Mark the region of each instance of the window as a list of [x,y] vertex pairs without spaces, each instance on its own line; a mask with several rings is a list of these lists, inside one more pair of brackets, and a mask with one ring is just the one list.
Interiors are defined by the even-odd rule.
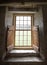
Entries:
[[29,15],[15,15],[14,18],[15,23],[14,21],[15,31],[15,47],[31,47],[32,45],[32,26],[33,16]]

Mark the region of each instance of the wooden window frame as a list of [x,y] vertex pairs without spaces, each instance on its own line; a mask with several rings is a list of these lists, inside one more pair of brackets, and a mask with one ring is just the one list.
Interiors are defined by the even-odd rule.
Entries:
[[[32,28],[34,24],[34,14],[28,13],[14,13],[13,15],[13,19],[14,31],[14,46],[15,48],[19,48],[28,49],[26,48],[30,49],[28,48],[33,48],[33,33],[32,35],[33,31],[32,33]],[[16,18],[15,20],[16,16],[31,16],[32,20],[31,18],[31,38],[32,36],[31,41],[32,39],[31,44],[32,42],[31,46],[24,46],[26,47],[22,46],[23,47],[19,46],[18,47],[16,46],[15,45],[15,34],[16,28],[15,30],[16,24]],[[20,29],[20,31],[21,31],[21,30]],[[24,30],[23,29],[23,31],[24,31]],[[26,30],[25,29],[25,31],[26,31]]]

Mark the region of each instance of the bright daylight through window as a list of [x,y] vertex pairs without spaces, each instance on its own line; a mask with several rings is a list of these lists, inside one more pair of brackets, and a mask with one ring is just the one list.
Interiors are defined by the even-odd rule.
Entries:
[[21,16],[15,16],[15,23],[16,21],[15,27],[16,31],[15,32],[15,46],[18,47],[29,47],[32,45],[31,41],[32,43],[31,39],[32,37],[31,36],[32,32],[31,31],[31,27],[32,19],[31,21],[32,17],[30,16],[23,16],[19,15]]

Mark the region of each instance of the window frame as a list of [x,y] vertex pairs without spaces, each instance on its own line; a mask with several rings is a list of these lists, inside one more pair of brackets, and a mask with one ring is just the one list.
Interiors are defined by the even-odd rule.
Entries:
[[[33,48],[33,33],[32,35],[33,31],[32,33],[32,28],[34,24],[34,14],[30,13],[14,13],[13,15],[13,19],[14,31],[14,47],[19,48],[25,48],[23,49],[28,48]],[[31,41],[32,39],[31,44],[32,42],[31,46],[24,46],[26,47],[22,46],[23,47],[19,46],[15,46],[15,34],[16,28],[15,30],[16,26],[16,16],[31,16],[32,20],[31,18]],[[25,31],[26,31],[26,30],[25,29]]]

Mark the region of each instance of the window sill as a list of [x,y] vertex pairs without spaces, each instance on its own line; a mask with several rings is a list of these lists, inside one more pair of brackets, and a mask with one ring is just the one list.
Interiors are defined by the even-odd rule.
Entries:
[[33,50],[35,49],[31,46],[32,47],[14,47],[14,49],[21,50]]

